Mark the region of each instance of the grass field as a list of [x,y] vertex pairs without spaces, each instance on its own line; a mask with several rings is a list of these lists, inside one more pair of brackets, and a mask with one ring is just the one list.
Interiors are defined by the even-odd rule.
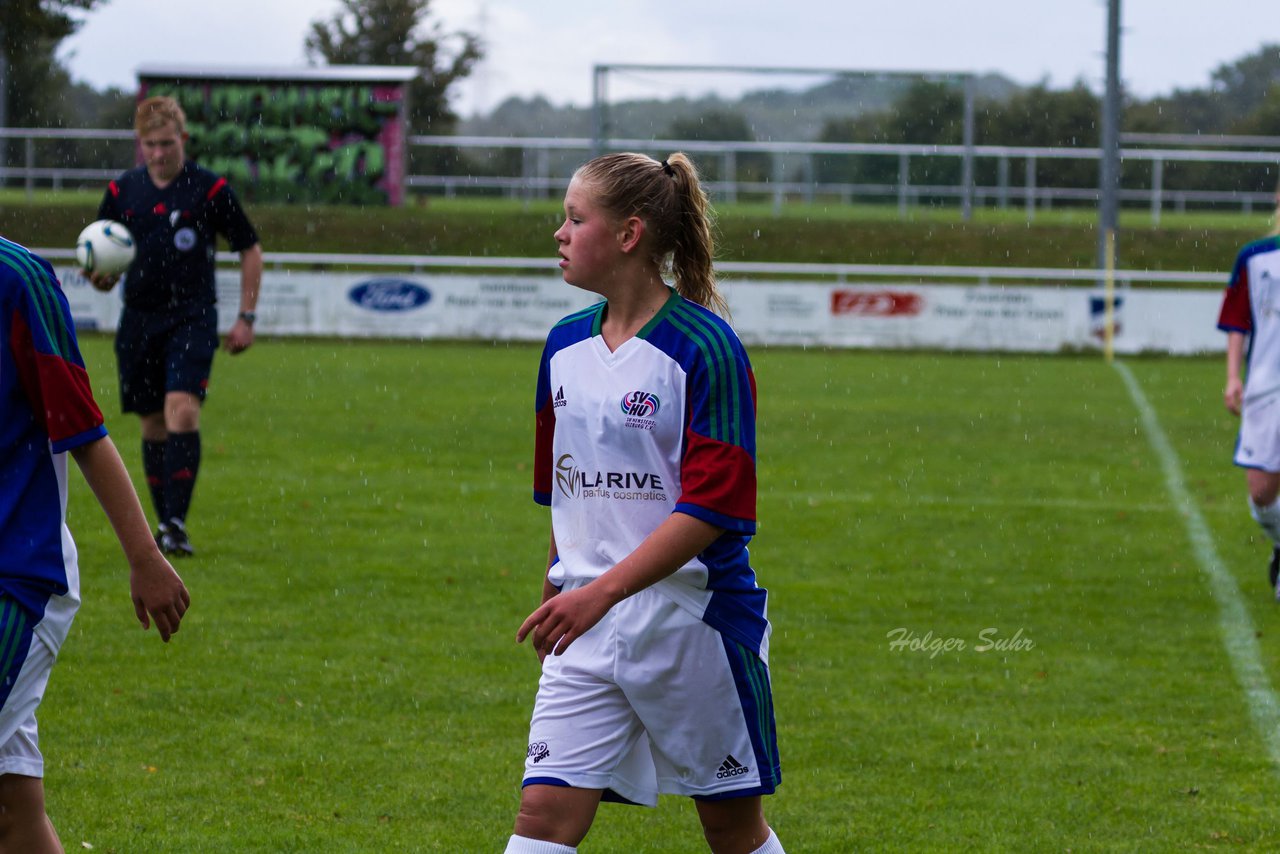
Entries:
[[[1097,358],[758,350],[753,355],[759,386],[760,529],[752,559],[771,595],[772,659],[785,783],[765,807],[789,852],[1275,850],[1277,766],[1253,718],[1266,704],[1240,686],[1224,638],[1233,627],[1258,640],[1257,662],[1273,684],[1280,675],[1280,614],[1264,586],[1265,549],[1243,505],[1243,478],[1228,463],[1235,425],[1221,408],[1219,360],[1150,359],[1125,362],[1163,429],[1194,511],[1202,514],[1229,586],[1211,585],[1168,474],[1119,370]],[[206,456],[190,524],[199,556],[178,565],[194,596],[188,620],[168,647],[134,624],[122,561],[82,481],[74,481],[70,520],[81,548],[84,603],[40,713],[50,812],[68,849],[107,852],[500,852],[514,817],[537,667],[533,652],[514,643],[514,630],[537,600],[548,519],[531,500],[532,399],[536,346],[266,340],[238,359],[220,356],[204,418]],[[698,852],[697,820],[689,803],[666,798],[657,810],[604,806],[583,852]],[[88,336],[82,343],[110,427],[139,484],[136,425],[117,413],[109,339]]]

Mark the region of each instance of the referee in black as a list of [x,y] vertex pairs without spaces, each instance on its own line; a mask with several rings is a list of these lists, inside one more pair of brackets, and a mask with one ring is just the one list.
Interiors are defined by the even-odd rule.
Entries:
[[[135,113],[135,131],[145,162],[111,181],[98,209],[98,218],[123,222],[135,238],[136,256],[125,277],[124,305],[115,340],[123,412],[137,412],[141,421],[143,467],[159,522],[155,538],[163,551],[176,557],[195,554],[187,529],[187,517],[201,460],[200,410],[207,392],[214,353],[218,346],[215,276],[216,235],[222,234],[232,250],[240,255],[241,283],[239,313],[223,344],[228,353],[239,354],[251,346],[264,257],[258,235],[226,180],[185,158],[186,118],[179,104],[170,97],[151,97],[140,102]],[[109,291],[119,276],[89,275],[94,287]]]

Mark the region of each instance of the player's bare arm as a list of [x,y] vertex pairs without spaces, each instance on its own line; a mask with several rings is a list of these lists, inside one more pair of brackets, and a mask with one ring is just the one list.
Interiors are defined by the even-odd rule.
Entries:
[[1229,332],[1227,343],[1227,363],[1226,372],[1227,376],[1224,391],[1224,403],[1229,412],[1237,416],[1241,415],[1243,392],[1242,371],[1243,357],[1245,346],[1245,337],[1243,333],[1237,332]]
[[241,285],[240,307],[236,319],[226,337],[224,344],[225,349],[232,354],[238,354],[252,346],[254,339],[254,326],[264,264],[261,244],[257,243],[240,253]]
[[145,630],[153,620],[162,640],[167,642],[177,630],[190,602],[189,594],[181,579],[158,549],[122,460],[109,437],[103,438],[75,449],[71,453],[112,526],[130,565],[130,587],[136,615]]
[[627,557],[597,578],[581,587],[556,595],[546,601],[524,621],[517,633],[518,643],[532,634],[533,645],[540,655],[560,654],[599,621],[615,604],[672,574],[708,547],[723,533],[722,529],[683,513],[677,512],[672,514]]

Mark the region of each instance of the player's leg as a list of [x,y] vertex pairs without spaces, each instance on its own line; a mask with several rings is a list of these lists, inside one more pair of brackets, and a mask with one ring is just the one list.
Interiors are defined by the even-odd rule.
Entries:
[[46,812],[42,778],[3,773],[0,777],[0,854],[15,854],[29,852],[33,854],[62,854],[63,850],[55,829]]
[[166,490],[165,497],[169,535],[166,541],[166,551],[181,556],[195,553],[185,528],[202,457],[200,426],[200,411],[208,386],[214,354],[217,346],[216,313],[211,309],[184,320],[174,327],[167,344],[164,406],[163,410],[167,437],[165,452]]
[[148,313],[127,309],[122,314],[115,342],[121,397],[122,412],[135,413],[140,417],[142,461],[149,492],[160,528],[157,532],[157,542],[161,539],[168,516],[166,503],[167,479],[165,464],[167,432],[164,421],[165,360],[162,337],[163,329],[158,321]]
[[194,551],[186,532],[186,519],[190,508],[201,461],[201,436],[199,427],[200,397],[187,392],[171,391],[166,395],[164,416],[167,434],[165,454],[167,524],[170,534],[168,551],[178,555],[191,555]]
[[1239,435],[1234,456],[1234,463],[1245,468],[1248,488],[1248,503],[1251,515],[1267,535],[1272,546],[1268,571],[1271,588],[1280,602],[1280,588],[1276,585],[1280,578],[1280,504],[1277,500],[1280,485],[1280,395],[1272,394],[1259,398],[1247,400],[1242,408]]
[[784,850],[768,825],[763,813],[761,796],[750,796],[711,801],[701,800],[695,801],[704,836],[712,852],[716,854],[783,854]]
[[46,605],[43,619],[36,624],[29,613],[8,595],[0,595],[0,637],[6,640],[0,647],[0,852],[62,852],[57,835],[46,814],[42,779],[44,766],[38,743],[36,711],[46,691],[49,676],[78,604],[78,571],[72,563],[68,568],[69,595],[52,597]]
[[1255,518],[1268,534],[1272,536],[1273,541],[1280,542],[1280,510],[1277,506],[1277,496],[1280,492],[1280,473],[1251,468],[1246,471],[1250,508]]
[[616,665],[616,607],[562,654],[545,658],[531,720],[519,811],[506,854],[570,854],[587,834],[607,790],[609,798],[656,806],[657,794],[648,742],[626,696],[613,678]]
[[540,851],[549,854],[568,854],[554,848],[545,848],[527,843],[547,842],[573,849],[584,839],[591,826],[602,797],[602,790],[574,788],[563,786],[536,784],[525,786],[522,790],[520,807],[515,824],[514,835],[508,844],[505,854],[533,854]]
[[782,852],[763,816],[760,796],[773,792],[781,778],[768,667],[757,651],[723,635],[657,590],[640,591],[625,602],[635,613],[625,624],[644,628],[635,635],[621,631],[626,657],[619,665],[620,678],[644,725],[649,740],[660,791],[694,797],[706,841],[716,853]]
[[160,543],[167,528],[166,521],[168,517],[166,501],[167,486],[166,455],[167,434],[163,411],[146,412],[139,416],[142,452],[143,471],[158,523],[156,535],[157,543]]
[[1251,515],[1268,536],[1273,547],[1268,572],[1269,582],[1279,601],[1280,599],[1280,513],[1280,501],[1277,501],[1277,495],[1280,490],[1280,473],[1266,471],[1259,469],[1247,469],[1248,501]]

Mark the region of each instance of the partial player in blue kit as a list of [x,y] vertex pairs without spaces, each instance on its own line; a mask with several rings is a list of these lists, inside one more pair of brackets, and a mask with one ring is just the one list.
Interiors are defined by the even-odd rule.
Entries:
[[130,566],[130,588],[137,619],[147,628],[153,620],[164,642],[176,631],[190,603],[187,589],[157,547],[125,467],[106,431],[81,358],[67,301],[49,263],[20,246],[0,238],[0,657],[0,851],[42,852],[63,850],[44,809],[43,760],[38,745],[35,712],[80,601],[77,550],[65,523],[68,492],[67,453],[74,458],[111,523]]
[[562,320],[549,334],[540,365],[536,396],[535,500],[551,507],[551,537],[541,605],[519,626],[517,640],[531,639],[543,667],[531,722],[520,808],[507,854],[568,854],[586,837],[602,799],[653,806],[662,792],[693,797],[707,843],[716,854],[779,854],[784,850],[763,815],[762,796],[773,792],[781,780],[768,661],[767,591],[757,585],[746,547],[756,528],[755,383],[747,353],[722,314],[727,307],[715,283],[709,205],[691,160],[679,153],[662,162],[628,152],[594,159],[576,171],[565,197],[565,221],[555,234],[565,282],[601,295],[606,300]]
[[1267,576],[1275,598],[1280,601],[1280,471],[1280,316],[1274,308],[1280,301],[1280,187],[1277,191],[1277,230],[1266,238],[1247,244],[1238,253],[1220,311],[1218,327],[1228,334],[1224,402],[1228,410],[1242,419],[1234,457],[1235,464],[1245,469],[1250,513],[1271,541],[1272,547]]
[[[138,103],[134,127],[146,162],[111,181],[98,210],[98,218],[124,222],[136,242],[137,252],[125,278],[124,307],[115,338],[123,411],[137,413],[141,420],[143,466],[159,524],[155,537],[167,553],[182,557],[195,552],[187,531],[187,518],[201,461],[200,411],[208,389],[213,359],[218,346],[214,251],[219,233],[241,257],[240,310],[225,339],[224,348],[234,356],[252,346],[263,262],[259,237],[226,180],[185,158],[186,117],[178,103],[169,97],[152,97]],[[111,289],[119,276],[88,275],[96,288]]]

